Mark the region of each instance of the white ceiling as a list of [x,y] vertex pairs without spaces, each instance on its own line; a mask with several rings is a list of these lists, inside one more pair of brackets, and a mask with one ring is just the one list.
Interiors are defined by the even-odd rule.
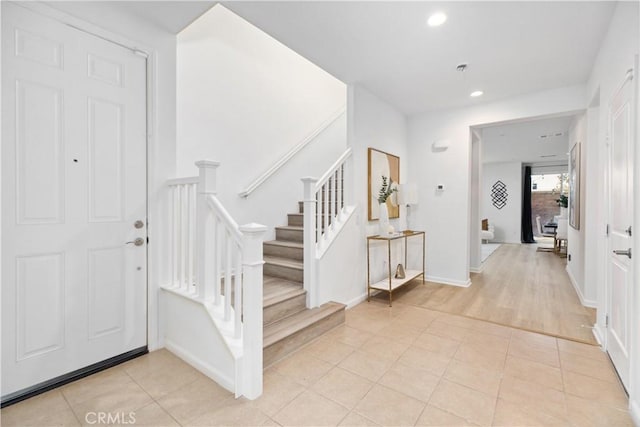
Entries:
[[[107,3],[110,8],[143,20],[150,25],[168,33],[177,34],[192,22],[218,2],[208,0],[192,1],[187,0],[181,1],[98,1],[91,0],[71,1],[59,1],[55,0],[47,2],[50,6],[81,18],[90,20],[93,8],[99,3]],[[109,16],[102,17],[108,20]]]
[[[615,7],[615,2],[582,1],[496,2],[300,2],[240,1],[222,3],[227,7],[346,83],[358,83],[407,114],[485,102],[536,91],[585,83]],[[426,19],[433,11],[444,11],[449,17],[442,27],[432,28],[426,25]],[[455,71],[456,65],[466,61],[470,66],[464,74]],[[476,99],[469,98],[469,92],[481,89],[486,95]]]
[[[537,164],[567,164],[568,141],[568,131],[574,116],[566,116],[562,117],[548,118],[488,127],[482,129],[482,163],[519,161],[524,163]],[[558,132],[563,135],[557,136]]]

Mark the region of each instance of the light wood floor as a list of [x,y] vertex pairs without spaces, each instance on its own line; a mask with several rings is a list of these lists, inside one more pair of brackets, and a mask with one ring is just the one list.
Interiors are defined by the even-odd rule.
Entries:
[[[425,286],[417,280],[394,293],[394,301],[483,320],[597,345],[590,328],[595,322],[596,310],[582,306],[565,270],[567,260],[549,252],[536,252],[537,245],[504,244],[486,260],[483,272],[471,275],[472,286],[465,288],[443,285],[427,282]],[[378,295],[378,298],[388,298],[385,293]]]

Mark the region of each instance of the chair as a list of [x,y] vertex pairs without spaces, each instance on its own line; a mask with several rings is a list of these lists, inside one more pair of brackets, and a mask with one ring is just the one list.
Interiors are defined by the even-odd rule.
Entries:
[[482,222],[481,239],[484,243],[488,243],[488,241],[494,239],[495,234],[494,233],[494,227],[493,225],[489,225],[488,220],[489,219],[483,219]]
[[545,237],[555,237],[555,234],[549,233],[543,231],[540,219],[541,218],[540,216],[536,216],[536,222],[538,233],[540,236]]
[[[565,218],[559,218],[558,225],[554,239],[554,250],[557,254],[566,256],[566,252],[568,243],[568,220]],[[565,251],[563,254],[562,250],[563,246],[564,241],[564,247]]]

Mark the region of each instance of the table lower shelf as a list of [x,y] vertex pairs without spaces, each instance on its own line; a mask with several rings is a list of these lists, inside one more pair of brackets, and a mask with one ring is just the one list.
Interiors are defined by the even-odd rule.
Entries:
[[369,288],[379,290],[388,291],[392,291],[400,287],[410,281],[424,274],[421,270],[405,270],[405,278],[401,279],[391,278],[391,288],[389,285],[389,279],[387,278],[370,285]]

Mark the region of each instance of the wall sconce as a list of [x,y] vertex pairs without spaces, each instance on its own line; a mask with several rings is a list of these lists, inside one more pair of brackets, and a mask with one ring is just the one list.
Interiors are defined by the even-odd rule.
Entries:
[[436,140],[432,145],[432,151],[435,152],[441,152],[445,151],[449,148],[450,142],[448,139],[439,139],[441,140]]

